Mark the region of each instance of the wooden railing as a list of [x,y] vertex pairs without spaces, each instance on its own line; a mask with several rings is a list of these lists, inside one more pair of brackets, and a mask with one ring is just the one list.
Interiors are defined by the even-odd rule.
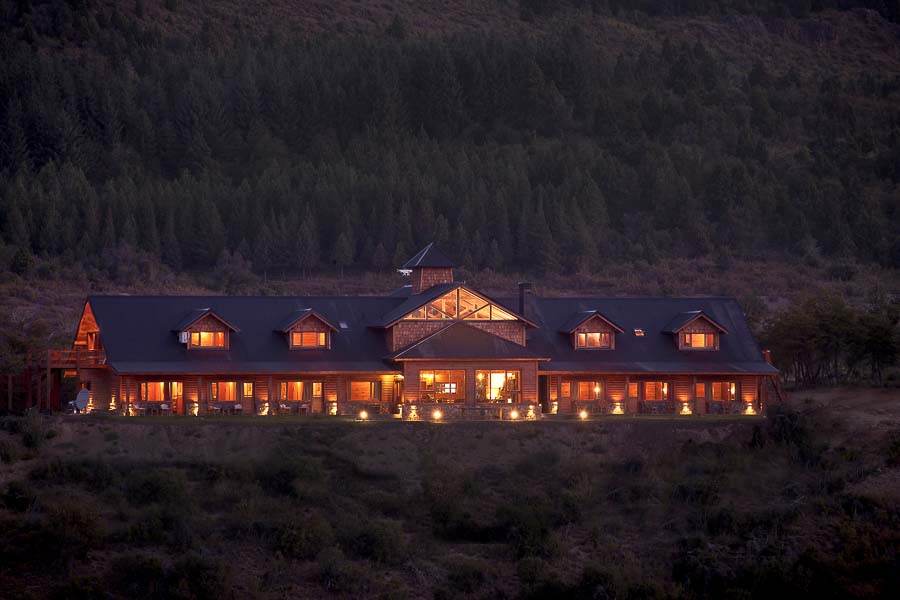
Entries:
[[37,358],[40,368],[62,369],[69,370],[76,370],[80,368],[94,368],[106,365],[106,356],[104,350],[91,350],[78,348],[70,350],[50,350],[45,353],[40,353]]

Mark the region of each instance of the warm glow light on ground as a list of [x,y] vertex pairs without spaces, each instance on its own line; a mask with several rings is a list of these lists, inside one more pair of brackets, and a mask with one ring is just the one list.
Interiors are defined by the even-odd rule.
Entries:
[[363,410],[359,412],[359,417],[361,420],[365,420],[368,418],[368,414],[366,410]]
[[585,409],[581,410],[579,414],[579,418],[582,420],[586,420],[588,417],[588,413]]
[[441,411],[437,409],[433,411],[432,416],[433,420],[437,421],[441,420],[443,415]]

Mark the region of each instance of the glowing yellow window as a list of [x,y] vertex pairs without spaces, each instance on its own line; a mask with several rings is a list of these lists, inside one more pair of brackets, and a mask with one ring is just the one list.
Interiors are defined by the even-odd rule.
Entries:
[[141,384],[141,393],[140,391],[141,400],[146,401],[151,401],[155,402],[164,400],[164,382],[145,382]]
[[321,348],[327,346],[327,335],[325,332],[303,331],[304,332],[295,331],[291,333],[291,347],[314,348],[318,347]]
[[709,348],[715,348],[715,335],[710,333],[685,333],[683,337],[685,347],[700,349]]
[[242,388],[243,386],[243,396],[248,398],[253,396],[253,382],[244,382]]

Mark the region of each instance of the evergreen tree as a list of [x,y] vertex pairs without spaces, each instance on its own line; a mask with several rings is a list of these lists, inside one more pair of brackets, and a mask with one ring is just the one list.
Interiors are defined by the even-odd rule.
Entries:
[[346,233],[341,232],[338,237],[334,246],[333,259],[334,264],[338,266],[340,270],[340,275],[342,279],[344,275],[344,268],[352,264],[353,258],[353,250],[352,245]]

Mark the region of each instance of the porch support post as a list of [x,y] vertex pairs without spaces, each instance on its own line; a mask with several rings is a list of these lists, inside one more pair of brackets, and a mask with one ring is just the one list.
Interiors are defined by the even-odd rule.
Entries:
[[130,382],[131,378],[129,376],[125,376],[125,416],[131,416],[131,405]]
[[34,374],[36,389],[36,406],[39,413],[42,406],[42,396],[41,383],[40,354],[38,354],[34,360]]
[[625,410],[626,414],[631,414],[636,413],[636,403],[632,401],[629,391],[630,385],[630,376],[626,375],[625,380],[625,404],[626,408]]
[[46,401],[47,409],[50,410],[51,408],[52,380],[51,363],[51,352],[53,351],[47,350],[46,383]]
[[[268,411],[268,415],[272,414],[274,398],[273,381],[273,377],[269,374],[267,385]],[[324,395],[324,389],[323,392]]]

